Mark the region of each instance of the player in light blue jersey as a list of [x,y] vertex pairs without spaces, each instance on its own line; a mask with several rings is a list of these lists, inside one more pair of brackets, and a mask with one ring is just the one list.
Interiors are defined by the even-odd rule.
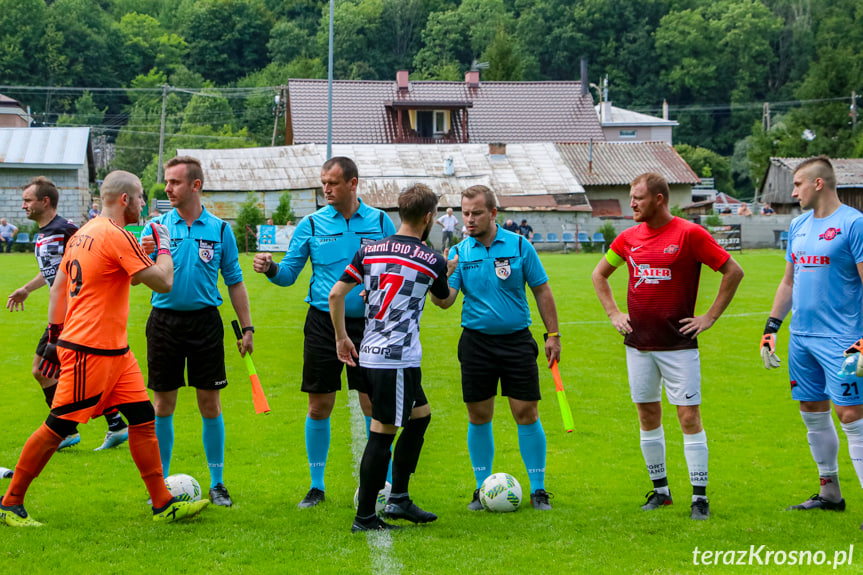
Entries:
[[841,203],[836,190],[836,176],[830,160],[825,155],[805,160],[795,169],[793,195],[807,212],[792,221],[786,255],[786,270],[777,290],[761,344],[761,354],[766,369],[778,367],[780,363],[775,353],[776,333],[788,312],[792,312],[789,345],[789,367],[792,399],[800,402],[800,412],[808,431],[807,438],[820,475],[820,492],[801,504],[788,507],[797,510],[819,509],[841,511],[845,508],[838,480],[838,460],[839,440],[830,409],[832,403],[848,440],[850,455],[858,477],[863,485],[863,380],[856,375],[840,376],[844,351],[855,343],[863,333],[861,310],[863,301],[863,214]]
[[[256,272],[266,274],[272,283],[285,287],[293,285],[309,259],[313,269],[306,301],[309,305],[304,328],[304,346],[302,391],[308,394],[308,413],[305,425],[306,445],[311,477],[311,488],[298,507],[305,508],[316,506],[325,499],[324,475],[330,440],[330,415],[334,406],[337,391],[341,389],[342,364],[336,352],[335,333],[329,313],[329,293],[360,248],[395,233],[395,227],[385,213],[362,202],[357,196],[358,171],[355,163],[350,158],[334,157],[323,164],[321,172],[322,187],[328,205],[302,220],[293,234],[288,251],[278,265],[274,262],[270,253],[256,253],[253,265]],[[360,293],[363,289],[358,285],[344,298],[347,331],[356,347],[360,347],[365,323],[364,316],[365,306]],[[358,390],[360,404],[366,419],[367,433],[370,428],[372,411],[363,376],[357,367],[347,367],[348,388]]]

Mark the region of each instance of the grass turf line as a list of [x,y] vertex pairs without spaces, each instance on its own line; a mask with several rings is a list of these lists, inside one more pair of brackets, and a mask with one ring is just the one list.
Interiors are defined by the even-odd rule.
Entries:
[[[428,304],[422,323],[423,380],[434,413],[411,492],[441,517],[436,523],[395,533],[389,552],[406,573],[510,573],[514,572],[643,573],[727,572],[733,568],[693,566],[693,548],[725,550],[764,545],[774,550],[824,550],[828,557],[857,540],[863,515],[863,500],[840,432],[840,476],[849,508],[845,513],[790,513],[782,510],[817,491],[817,473],[808,450],[804,428],[787,388],[787,326],[778,335],[783,368],[767,373],[756,349],[785,262],[779,250],[764,250],[736,255],[747,274],[725,317],[701,337],[705,427],[711,454],[711,520],[699,524],[689,520],[689,488],[679,425],[665,402],[669,478],[675,505],[649,514],[638,509],[650,485],[640,452],[635,409],[629,401],[623,345],[597,302],[589,279],[597,254],[543,254],[564,332],[561,372],[575,418],[575,433],[563,432],[550,373],[539,363],[543,393],[539,411],[548,437],[547,489],[555,494],[553,512],[536,513],[527,504],[515,514],[468,513],[466,507],[475,486],[466,448],[467,413],[461,401],[457,349],[460,302],[447,312]],[[349,534],[356,485],[347,397],[340,392],[333,415],[325,504],[308,511],[295,508],[309,486],[303,434],[307,400],[299,390],[308,269],[293,288],[278,288],[251,271],[251,257],[242,256],[255,327],[255,363],[273,411],[269,416],[255,416],[247,376],[228,328],[225,339],[229,386],[222,394],[227,437],[225,481],[236,503],[232,509],[210,508],[197,520],[167,527],[152,525],[143,485],[125,447],[94,453],[107,429],[103,419],[81,426],[82,444],[56,455],[28,493],[27,509],[46,526],[37,530],[0,529],[0,564],[11,572],[46,573],[212,572],[255,573],[371,573],[376,559],[365,538]],[[3,434],[0,443],[0,466],[13,467],[24,441],[47,415],[43,397],[30,373],[33,351],[46,322],[48,289],[30,295],[22,312],[1,311],[4,342],[0,356]],[[208,476],[201,440],[201,422],[191,390],[182,390],[177,408],[172,473],[190,473],[206,487]],[[497,400],[495,470],[514,474],[527,491],[528,481],[519,453],[516,428],[504,400]],[[146,376],[145,322],[149,309],[149,290],[133,287],[129,327],[130,343]],[[4,298],[37,272],[31,253],[0,256],[0,297]],[[716,292],[720,274],[704,273],[697,308],[706,311]],[[625,271],[611,277],[619,303],[625,298]],[[762,566],[758,572],[810,572],[812,567]],[[544,330],[534,306],[532,330],[539,341]],[[234,316],[223,285],[225,323]]]

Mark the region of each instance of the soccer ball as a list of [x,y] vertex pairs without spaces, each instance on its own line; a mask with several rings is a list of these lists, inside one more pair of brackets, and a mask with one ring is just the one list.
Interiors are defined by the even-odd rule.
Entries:
[[481,486],[479,495],[481,503],[486,510],[494,512],[511,512],[517,510],[522,500],[522,490],[518,481],[512,476],[506,473],[495,473],[486,478]]
[[[385,487],[379,491],[376,502],[375,507],[376,514],[380,514],[384,509],[386,505],[392,489],[390,482],[386,482]],[[354,494],[354,505],[355,511],[358,507],[359,501],[359,486]]]
[[191,476],[186,474],[177,474],[169,476],[165,480],[165,484],[172,496],[181,501],[199,501],[202,497],[202,493],[201,488],[197,480]]

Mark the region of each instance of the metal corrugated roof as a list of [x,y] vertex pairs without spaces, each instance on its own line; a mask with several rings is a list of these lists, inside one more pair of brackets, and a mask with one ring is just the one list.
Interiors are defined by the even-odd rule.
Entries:
[[67,128],[63,127],[52,127],[48,128],[0,128],[0,163],[4,167],[24,167],[63,168],[84,166],[87,159],[90,128],[84,127]]
[[[863,186],[863,158],[831,158],[830,160],[834,168],[837,181],[837,188],[857,188]],[[772,157],[770,159],[771,164],[786,168],[792,172],[804,161],[809,158],[794,158]]]
[[[465,82],[411,81],[408,91],[399,91],[395,81],[345,81],[333,83],[333,143],[386,143],[394,141],[397,130],[393,116],[387,109],[386,104],[427,106],[429,102],[471,103],[468,113],[468,133],[470,142],[537,142],[605,140],[590,94],[581,95],[581,82],[481,82],[478,88],[471,88]],[[328,86],[326,80],[291,79],[289,83],[292,125],[295,143],[326,143],[327,119]]]
[[[665,177],[669,184],[697,184],[700,180],[690,167],[670,145],[664,142],[631,142],[625,143],[603,142],[592,143],[568,143],[556,145],[561,155],[578,180],[585,186],[629,185],[637,176],[647,172],[656,172]],[[589,166],[592,146],[592,166]]]
[[[419,144],[333,144],[333,155],[350,157],[357,163],[360,175],[357,193],[370,205],[388,208],[396,207],[399,192],[409,185],[420,182],[429,186],[441,199],[441,207],[460,207],[462,190],[479,183],[488,186],[501,196],[513,196],[543,194],[584,194],[584,189],[569,170],[553,143],[508,144],[505,155],[490,155],[488,144],[423,145]],[[325,147],[312,144],[284,147],[227,149],[179,149],[177,155],[189,155],[200,159],[204,171],[204,191],[270,191],[320,188],[320,168],[325,158]],[[453,176],[444,174],[446,158],[452,158],[454,171]]]
[[204,180],[203,191],[271,191],[312,189],[320,187],[320,167],[324,160],[322,151],[313,145],[306,145],[253,148],[219,149],[178,149],[177,155],[190,155],[200,160],[204,171]]

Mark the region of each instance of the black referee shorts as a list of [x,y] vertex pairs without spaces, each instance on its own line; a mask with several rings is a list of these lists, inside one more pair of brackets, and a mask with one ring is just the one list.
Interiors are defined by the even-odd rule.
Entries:
[[172,391],[185,385],[184,373],[188,364],[188,385],[199,389],[218,390],[227,386],[224,349],[224,331],[221,317],[216,307],[209,307],[201,310],[187,311],[153,308],[146,324],[148,375],[148,388],[161,392]]
[[[339,360],[336,349],[334,328],[329,314],[310,305],[304,327],[303,380],[301,390],[307,393],[331,393],[341,390],[341,375],[343,366],[347,367],[348,388],[366,393],[367,389],[364,375],[359,367],[350,367]],[[355,347],[359,351],[365,325],[365,318],[346,318],[346,330]]]
[[463,399],[465,403],[483,401],[497,395],[497,385],[500,380],[501,395],[524,401],[537,401],[541,399],[537,364],[538,346],[529,329],[526,328],[513,334],[499,335],[489,335],[473,330],[464,328],[458,346],[458,356],[461,366]]

